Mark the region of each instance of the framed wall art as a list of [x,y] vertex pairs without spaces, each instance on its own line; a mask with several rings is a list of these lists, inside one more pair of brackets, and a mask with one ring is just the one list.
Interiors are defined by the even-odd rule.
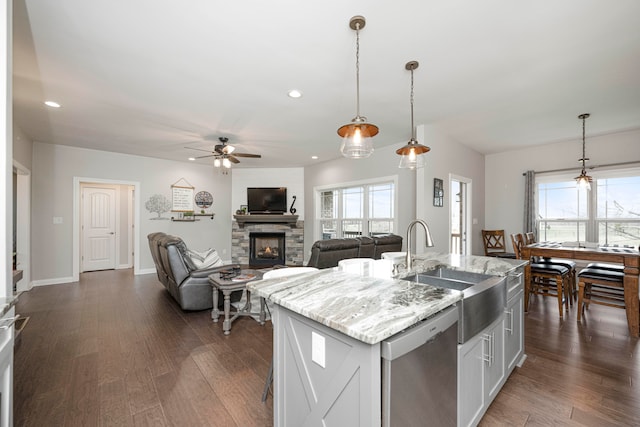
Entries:
[[434,186],[433,205],[437,207],[443,207],[444,195],[443,181],[442,179],[434,178]]
[[[172,212],[194,212],[194,187],[189,184],[183,177],[171,186],[172,194]],[[183,185],[178,185],[180,181],[184,181],[186,183]]]

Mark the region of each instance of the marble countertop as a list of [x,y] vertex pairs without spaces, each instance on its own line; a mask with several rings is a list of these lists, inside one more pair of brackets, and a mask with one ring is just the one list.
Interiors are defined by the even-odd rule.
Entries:
[[415,256],[414,267],[411,272],[400,273],[396,278],[382,278],[358,275],[341,271],[336,268],[293,276],[251,282],[246,286],[251,292],[283,307],[368,344],[375,344],[441,311],[462,299],[462,292],[404,280],[400,278],[412,273],[433,269],[440,265],[467,271],[503,276],[526,262],[518,260],[505,260],[496,258],[429,253]]
[[411,272],[400,273],[397,277],[402,277],[414,272],[421,272],[434,269],[440,265],[444,265],[457,270],[497,276],[505,276],[518,267],[526,265],[528,262],[524,260],[503,258],[479,256],[467,256],[444,253],[430,252],[414,256],[414,267]]

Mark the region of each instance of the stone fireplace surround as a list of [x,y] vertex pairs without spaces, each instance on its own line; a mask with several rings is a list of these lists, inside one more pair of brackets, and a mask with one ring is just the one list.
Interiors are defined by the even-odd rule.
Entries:
[[249,265],[249,235],[251,232],[266,233],[285,233],[285,264],[289,266],[302,266],[304,259],[304,221],[289,221],[283,222],[283,217],[293,217],[289,215],[270,215],[271,218],[261,218],[265,216],[260,214],[260,219],[249,219],[250,215],[242,215],[239,223],[237,219],[232,222],[232,251],[231,249],[232,262],[243,265]]

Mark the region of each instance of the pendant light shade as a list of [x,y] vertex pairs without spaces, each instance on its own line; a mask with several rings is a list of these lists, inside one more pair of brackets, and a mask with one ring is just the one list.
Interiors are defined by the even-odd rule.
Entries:
[[359,88],[359,30],[364,28],[366,22],[364,17],[360,16],[355,16],[350,19],[349,27],[356,31],[356,116],[348,123],[340,127],[337,132],[339,136],[343,138],[340,150],[344,157],[356,159],[369,157],[373,151],[372,137],[378,134],[379,130],[377,126],[367,122],[367,118],[360,115]]
[[585,130],[585,123],[586,119],[590,117],[590,114],[586,113],[578,116],[578,118],[582,120],[582,131],[583,129],[582,138],[582,157],[580,160],[582,163],[582,167],[581,174],[575,178],[577,186],[590,191],[591,187],[592,177],[586,173],[585,163],[587,159],[586,156]]
[[417,61],[410,61],[404,67],[411,72],[411,90],[410,94],[411,126],[411,138],[407,144],[396,151],[397,154],[401,156],[399,167],[402,168],[414,169],[423,167],[425,160],[423,154],[427,153],[430,149],[429,147],[422,145],[417,141],[414,123],[413,105],[414,103],[414,86],[413,71],[418,68],[419,64]]

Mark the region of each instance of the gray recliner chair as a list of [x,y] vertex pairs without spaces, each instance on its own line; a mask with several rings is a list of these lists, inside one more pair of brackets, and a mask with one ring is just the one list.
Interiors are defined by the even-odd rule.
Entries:
[[213,304],[212,293],[212,288],[208,280],[209,275],[232,266],[227,265],[213,268],[197,269],[195,265],[187,253],[187,246],[181,238],[160,232],[148,234],[149,246],[155,265],[158,278],[183,310],[200,310],[211,309]]

